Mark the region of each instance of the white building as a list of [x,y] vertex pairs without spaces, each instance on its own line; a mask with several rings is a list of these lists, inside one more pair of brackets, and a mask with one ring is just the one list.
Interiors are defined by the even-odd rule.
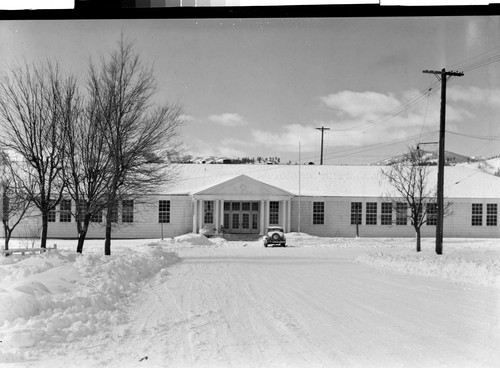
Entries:
[[[158,195],[147,199],[147,203],[127,201],[119,205],[118,223],[113,233],[113,238],[150,238],[171,237],[207,229],[211,232],[216,232],[223,226],[227,233],[250,233],[261,234],[270,223],[283,226],[286,232],[304,232],[312,235],[325,236],[352,237],[356,235],[356,216],[361,218],[359,229],[360,236],[375,237],[414,237],[414,230],[409,220],[398,217],[385,195],[395,193],[382,175],[380,166],[254,165],[202,165],[184,164],[178,166],[178,180],[160,190]],[[444,218],[444,237],[500,237],[500,228],[498,222],[498,209],[500,202],[500,178],[463,167],[445,167],[445,202],[450,202],[452,214]],[[76,226],[67,209],[74,204],[67,198],[50,216],[49,237],[76,237]],[[103,216],[97,216],[88,233],[89,238],[104,237]],[[25,237],[39,225],[39,219],[23,222],[13,236]],[[422,236],[435,236],[435,222],[431,221],[422,227]],[[430,167],[429,183],[435,186],[437,167]]]

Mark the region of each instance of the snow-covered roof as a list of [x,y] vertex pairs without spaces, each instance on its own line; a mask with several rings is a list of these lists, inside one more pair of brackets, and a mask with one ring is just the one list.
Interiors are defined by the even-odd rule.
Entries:
[[[220,164],[197,165],[191,164],[177,164],[178,179],[158,190],[162,194],[193,194],[222,183],[243,174],[267,184],[280,188],[295,195],[312,196],[380,197],[391,192],[392,188],[381,174],[381,170],[387,167],[375,166],[300,165],[300,181],[299,177],[299,165],[242,165]],[[500,178],[464,167],[454,166],[446,166],[445,171],[445,198],[500,198]],[[429,167],[429,184],[433,189],[437,180],[437,167]]]

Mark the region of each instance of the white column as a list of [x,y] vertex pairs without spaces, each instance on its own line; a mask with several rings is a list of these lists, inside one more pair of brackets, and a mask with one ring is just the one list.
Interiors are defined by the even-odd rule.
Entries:
[[193,201],[193,233],[197,233],[198,214],[198,210],[197,205],[198,202],[195,198]]
[[287,203],[287,232],[291,232],[291,204],[292,202],[290,198],[286,203]]
[[219,233],[220,223],[220,202],[219,200],[215,200],[214,203],[214,213],[215,229],[215,233]]
[[267,200],[265,202],[265,227],[267,228],[269,225],[269,220],[270,206],[270,202],[271,201]]
[[198,229],[202,229],[203,223],[203,217],[204,210],[203,206],[204,202],[203,200],[199,200],[198,209]]
[[280,221],[284,231],[286,232],[286,201],[280,201]]
[[227,225],[224,222],[224,200],[220,200],[221,204],[220,202],[221,221],[221,225],[224,227]]
[[266,234],[265,233],[265,211],[265,202],[266,201],[262,200],[260,202],[260,235]]

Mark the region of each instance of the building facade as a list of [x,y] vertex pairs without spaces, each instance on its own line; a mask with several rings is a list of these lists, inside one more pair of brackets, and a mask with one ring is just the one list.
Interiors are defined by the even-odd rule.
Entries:
[[[119,204],[113,233],[113,238],[167,238],[193,232],[216,234],[222,232],[240,234],[262,234],[269,225],[280,225],[288,232],[302,232],[317,236],[340,237],[353,237],[357,235],[369,237],[414,237],[414,229],[407,217],[401,215],[401,209],[396,210],[388,198],[393,190],[381,174],[381,168],[374,166],[325,166],[255,165],[187,165],[178,165],[178,180],[161,189],[158,194],[139,201],[124,201]],[[449,202],[450,214],[444,218],[444,237],[500,237],[500,227],[498,221],[498,209],[500,205],[500,178],[469,169],[457,167],[445,167],[445,202]],[[49,238],[76,238],[76,225],[71,214],[75,204],[65,198],[49,216]],[[40,228],[40,219],[35,216],[22,222],[13,235],[17,237],[33,237]],[[89,238],[104,238],[104,214],[95,216],[88,234]],[[427,223],[422,226],[422,236],[435,236],[436,218],[435,206],[428,209]],[[435,167],[429,175],[429,186],[435,183]]]

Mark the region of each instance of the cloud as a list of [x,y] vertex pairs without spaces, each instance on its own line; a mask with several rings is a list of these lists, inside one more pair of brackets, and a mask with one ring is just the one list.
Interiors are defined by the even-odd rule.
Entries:
[[197,120],[194,116],[183,114],[182,113],[179,117],[180,120],[185,123],[193,122]]
[[[323,102],[335,112],[333,118],[306,125],[293,124],[284,126],[278,131],[252,130],[252,136],[259,145],[272,147],[276,150],[282,152],[298,152],[298,143],[300,140],[302,152],[316,153],[320,151],[321,134],[316,128],[320,126],[330,127],[324,136],[324,144],[331,150],[337,147],[361,147],[369,145],[389,143],[414,137],[423,137],[439,130],[440,110],[440,94],[433,94],[428,98],[416,100],[415,97],[419,97],[420,91],[416,90],[409,90],[402,93],[399,99],[393,94],[385,94],[374,92],[366,92],[358,93],[347,91],[331,94],[322,98]],[[455,130],[459,122],[466,121],[474,116],[470,109],[456,103],[447,105],[447,128]],[[417,104],[406,103],[409,101],[420,101]],[[413,144],[412,140],[402,144]]]
[[400,106],[401,102],[392,95],[386,95],[381,93],[368,91],[366,92],[354,92],[345,90],[337,93],[333,93],[326,96],[321,97],[322,102],[328,107],[334,110],[338,116],[348,116],[352,118],[356,118],[360,117],[369,119],[374,118],[380,115],[388,112]]
[[500,89],[485,89],[471,86],[469,87],[458,86],[454,86],[447,89],[447,97],[449,101],[456,102],[464,102],[470,104],[488,106],[494,108],[500,107]]
[[208,120],[213,123],[228,127],[232,127],[243,126],[247,124],[246,122],[239,114],[235,113],[224,113],[222,114],[216,115],[212,115],[208,117]]

